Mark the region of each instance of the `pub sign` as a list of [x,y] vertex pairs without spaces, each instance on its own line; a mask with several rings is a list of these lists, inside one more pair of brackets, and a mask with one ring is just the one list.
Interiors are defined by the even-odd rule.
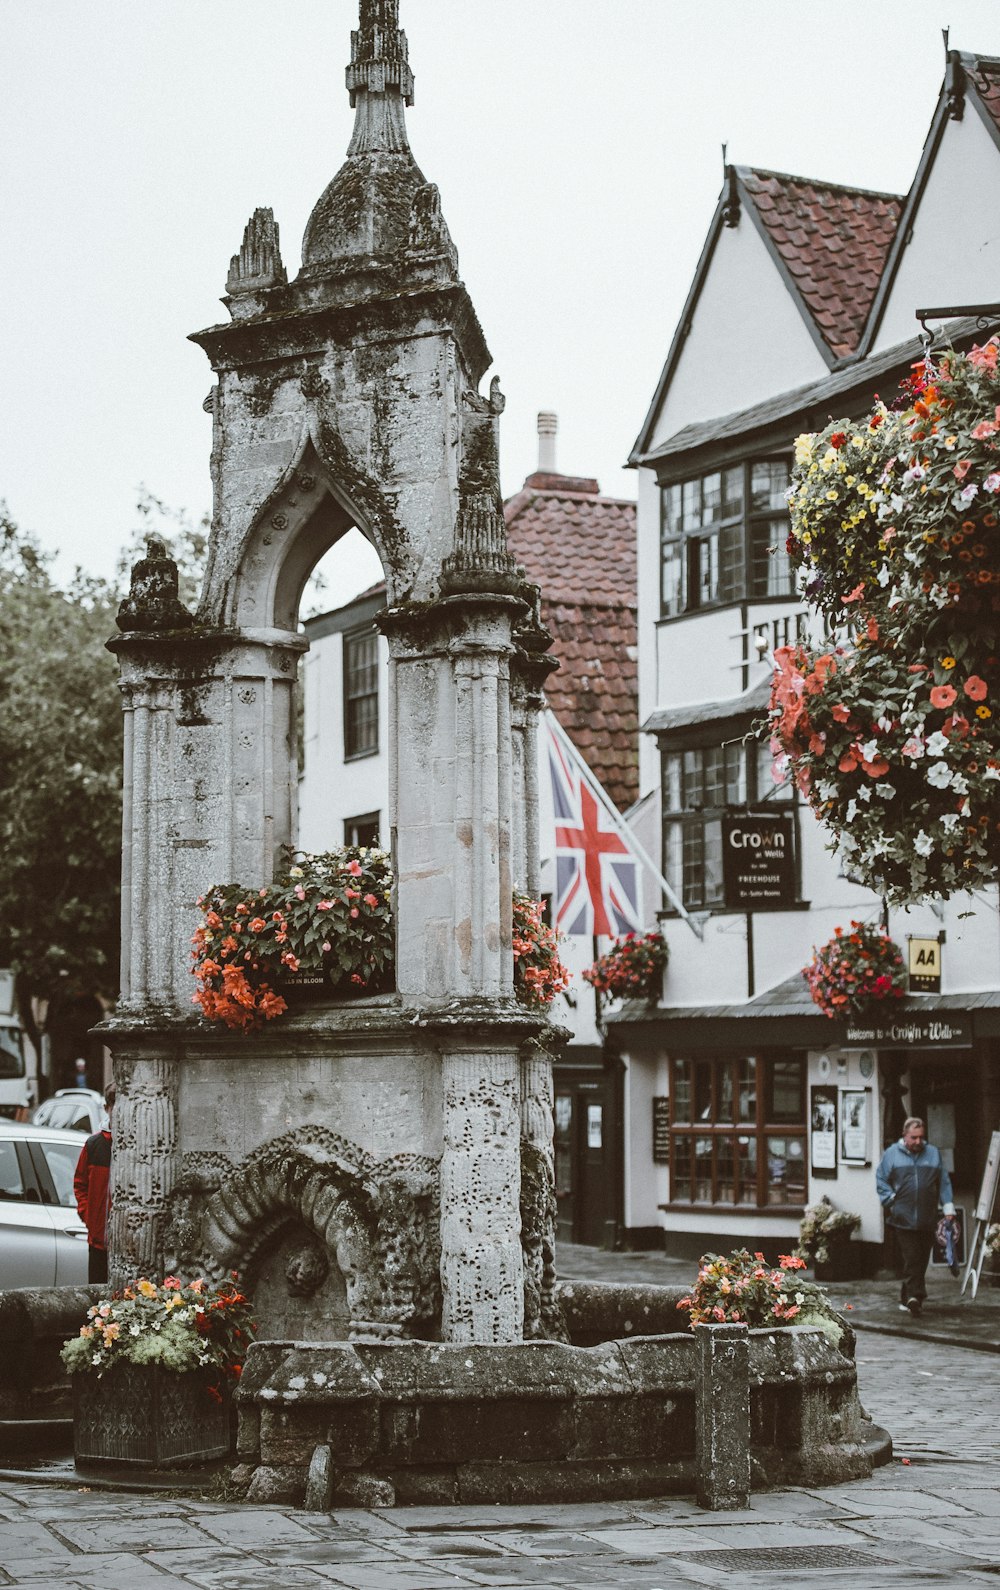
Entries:
[[795,904],[796,890],[792,816],[773,813],[723,815],[722,822],[723,877],[726,908],[743,911],[780,910]]

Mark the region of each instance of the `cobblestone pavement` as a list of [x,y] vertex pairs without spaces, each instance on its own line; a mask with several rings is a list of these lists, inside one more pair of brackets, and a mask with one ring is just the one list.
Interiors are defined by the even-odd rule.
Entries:
[[0,1584],[35,1590],[150,1590],[170,1583],[219,1590],[280,1590],[333,1585],[349,1590],[451,1590],[468,1585],[553,1590],[597,1586],[671,1590],[676,1586],[776,1587],[849,1586],[854,1590],[919,1582],[956,1586],[1000,1583],[1000,1443],[995,1416],[1000,1390],[1000,1364],[994,1356],[870,1333],[858,1341],[861,1398],[875,1419],[894,1434],[897,1455],[868,1482],[755,1496],[747,1513],[706,1513],[686,1498],[639,1503],[338,1511],[333,1517],[282,1508],[245,1508],[204,1497],[102,1492],[71,1484],[32,1484],[0,1479]]

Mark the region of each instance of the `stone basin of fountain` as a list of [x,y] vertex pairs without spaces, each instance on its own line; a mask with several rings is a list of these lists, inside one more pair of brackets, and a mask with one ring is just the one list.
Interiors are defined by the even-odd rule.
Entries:
[[310,1507],[543,1502],[651,1497],[699,1490],[698,1401],[721,1404],[733,1395],[732,1368],[708,1352],[713,1332],[740,1330],[747,1344],[749,1469],[752,1488],[830,1484],[865,1477],[892,1453],[889,1438],[866,1418],[858,1400],[853,1333],[845,1323],[840,1351],[819,1328],[687,1327],[675,1308],[682,1291],[674,1288],[568,1283],[557,1290],[570,1339],[491,1346],[416,1341],[258,1342],[251,1347],[239,1392],[238,1482],[250,1501],[291,1500]]

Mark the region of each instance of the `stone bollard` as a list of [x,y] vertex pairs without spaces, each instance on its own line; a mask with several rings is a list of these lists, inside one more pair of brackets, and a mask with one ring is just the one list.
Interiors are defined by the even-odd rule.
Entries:
[[743,1324],[698,1325],[694,1332],[696,1347],[695,1396],[697,1495],[698,1505],[711,1510],[735,1510],[748,1508],[750,1493],[750,1416],[748,1327]]

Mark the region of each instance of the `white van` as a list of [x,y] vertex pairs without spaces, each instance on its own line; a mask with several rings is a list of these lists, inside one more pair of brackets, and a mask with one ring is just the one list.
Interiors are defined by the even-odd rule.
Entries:
[[16,1012],[14,973],[8,970],[0,970],[0,1118],[24,1119],[33,1101],[33,1093],[26,1063],[28,1044]]

